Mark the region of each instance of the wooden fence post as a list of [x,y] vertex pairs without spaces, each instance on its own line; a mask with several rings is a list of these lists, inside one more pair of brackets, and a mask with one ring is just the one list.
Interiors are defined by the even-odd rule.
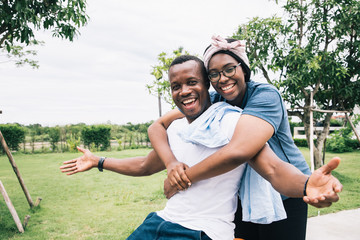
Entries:
[[0,182],[0,191],[3,196],[7,206],[10,211],[11,214],[14,220],[19,231],[19,232],[23,233],[24,232],[24,228],[23,227],[16,211],[14,207],[11,202],[10,198],[9,198],[7,193],[1,181]]
[[7,155],[11,165],[12,166],[15,173],[22,188],[25,195],[30,206],[30,208],[34,208],[34,204],[28,191],[22,178],[15,162],[11,153],[9,149],[1,132],[0,130],[0,140],[1,144]]
[[345,113],[345,115],[351,126],[354,133],[356,137],[360,144],[360,139],[359,135],[356,130],[356,129],[347,113]]

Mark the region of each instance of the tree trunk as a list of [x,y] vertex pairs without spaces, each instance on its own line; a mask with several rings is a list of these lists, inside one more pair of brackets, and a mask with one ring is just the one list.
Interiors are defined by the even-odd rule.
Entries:
[[126,138],[127,136],[125,132],[124,138],[122,139],[124,139],[123,142],[123,148],[125,151],[126,147]]
[[24,136],[23,145],[23,152],[26,153],[26,136]]
[[[330,124],[330,120],[333,113],[326,113],[325,120],[324,118],[323,125],[323,130],[318,132],[316,130],[316,137],[317,135],[316,141],[314,145],[314,164],[315,170],[322,166],[323,164],[323,158],[322,156],[323,152],[322,152],[325,140],[329,132]],[[304,115],[305,121],[302,122],[304,122],[306,137],[308,142],[308,146],[310,146],[310,130],[309,115],[309,111],[305,111]]]
[[327,136],[329,133],[330,124],[330,120],[333,114],[334,113],[326,113],[325,118],[323,122],[323,129],[322,131],[316,132],[317,139],[314,150],[315,169],[317,169],[323,165],[324,164],[322,158],[323,160],[322,153],[323,147]]
[[[315,145],[314,146],[314,166],[315,170],[322,166],[323,164],[322,157],[322,153],[324,142],[329,132],[330,124],[330,120],[333,113],[326,113],[325,118],[323,122],[323,130],[320,132],[316,132],[316,136],[317,136]],[[305,104],[304,113],[302,121],[304,124],[306,138],[308,143],[308,147],[310,148],[310,141],[313,141],[313,139],[310,139],[310,103],[310,98],[305,98]]]
[[162,115],[162,111],[161,102],[161,94],[159,91],[158,96],[158,101],[159,115],[159,119]]
[[32,137],[31,139],[31,143],[32,153],[34,153],[35,147],[35,137]]
[[307,141],[309,149],[310,147],[310,98],[305,98],[304,114],[303,115],[302,121],[304,125],[304,128]]

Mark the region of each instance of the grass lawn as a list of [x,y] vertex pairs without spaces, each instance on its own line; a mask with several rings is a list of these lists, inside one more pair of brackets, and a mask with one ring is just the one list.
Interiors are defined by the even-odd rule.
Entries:
[[[167,173],[162,172],[150,177],[133,178],[105,171],[101,173],[97,169],[71,176],[67,176],[61,173],[59,169],[63,161],[78,157],[80,153],[64,153],[60,154],[37,154],[31,155],[15,154],[14,158],[34,202],[38,196],[43,198],[39,208],[30,211],[28,204],[15,175],[6,156],[0,155],[0,179],[4,185],[14,205],[21,220],[27,215],[31,215],[25,234],[19,234],[9,211],[0,195],[0,239],[125,239],[143,220],[149,212],[162,209],[166,201],[162,194],[162,183]],[[352,153],[341,154],[342,162],[340,166],[334,174],[344,184],[344,191],[340,194],[341,200],[329,208],[321,209],[320,214],[324,214],[341,210],[360,207],[360,151]],[[147,154],[148,149],[113,152],[102,152],[97,155],[121,158]],[[318,215],[318,209],[310,207],[309,216]],[[307,148],[302,150],[305,157],[309,156]],[[334,154],[327,153],[326,159],[330,159]]]
[[[96,169],[84,173],[68,176],[60,172],[59,168],[62,162],[79,156],[79,153],[65,153],[61,154],[46,154],[26,155],[18,154],[13,156],[34,202],[38,196],[43,198],[39,208],[31,211],[15,175],[6,156],[0,156],[0,177],[21,220],[29,213],[31,217],[24,234],[18,234],[16,226],[1,195],[0,197],[0,239],[95,239],[124,239],[141,223],[148,213],[164,208],[165,200],[162,193],[162,183],[167,173],[162,172],[150,177],[132,178],[105,171],[101,173]],[[127,157],[147,154],[147,149],[116,152],[104,152],[97,154],[111,157]]]
[[[331,207],[327,208],[320,209],[310,206],[309,207],[309,217],[314,216],[330,213],[336,212],[341,210],[359,208],[360,206],[360,151],[354,151],[356,152],[337,154],[327,152],[325,156],[325,164],[333,157],[337,156],[341,158],[341,162],[339,166],[333,173],[334,176],[338,178],[343,185],[343,191],[339,194],[340,198],[339,202],[333,204]],[[300,148],[303,154],[310,165],[309,158],[309,150],[306,148]]]

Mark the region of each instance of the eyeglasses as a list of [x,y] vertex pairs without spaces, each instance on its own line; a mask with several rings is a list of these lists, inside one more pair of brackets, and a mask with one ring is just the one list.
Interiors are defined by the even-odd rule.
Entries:
[[221,73],[226,77],[231,77],[235,75],[236,71],[236,67],[241,65],[241,63],[238,63],[237,65],[230,67],[227,68],[222,71],[216,72],[211,72],[208,76],[211,82],[215,82],[219,81],[221,77]]

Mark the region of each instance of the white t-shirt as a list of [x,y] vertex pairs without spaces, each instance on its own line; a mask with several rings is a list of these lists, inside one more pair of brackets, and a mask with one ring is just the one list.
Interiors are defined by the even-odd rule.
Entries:
[[[234,238],[234,230],[235,226],[233,222],[235,212],[237,208],[238,192],[240,180],[244,170],[244,163],[233,170],[224,174],[192,184],[192,186],[186,190],[178,193],[168,200],[165,208],[157,213],[164,220],[176,223],[190,229],[203,231],[212,239],[229,240]],[[202,145],[185,142],[176,134],[190,124],[185,118],[175,121],[170,125],[167,131],[170,146],[176,158],[190,167],[200,162],[204,159],[218,150],[220,148],[209,148]],[[225,115],[222,120],[220,126],[222,132],[227,134],[229,141],[234,133],[235,127],[241,113],[232,112]]]

